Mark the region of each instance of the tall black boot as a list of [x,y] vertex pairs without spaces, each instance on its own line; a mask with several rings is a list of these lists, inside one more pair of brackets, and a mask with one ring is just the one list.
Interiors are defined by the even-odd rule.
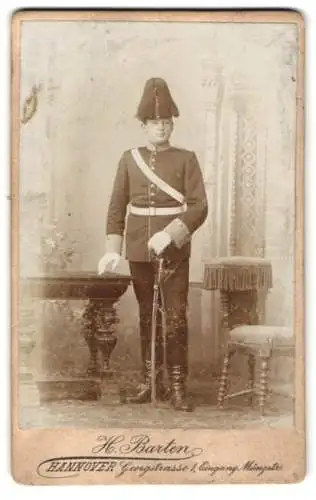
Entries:
[[185,384],[187,375],[185,366],[179,365],[173,365],[170,370],[171,388],[171,399],[170,397],[171,404],[175,410],[189,412],[193,411],[193,407],[191,403],[187,400],[186,389]]

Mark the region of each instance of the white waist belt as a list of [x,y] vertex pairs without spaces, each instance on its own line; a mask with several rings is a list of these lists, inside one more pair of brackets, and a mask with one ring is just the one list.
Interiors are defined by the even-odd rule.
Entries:
[[136,215],[150,216],[165,215],[175,215],[186,212],[187,210],[187,204],[183,204],[185,205],[174,207],[138,207],[131,205],[130,206],[130,213]]

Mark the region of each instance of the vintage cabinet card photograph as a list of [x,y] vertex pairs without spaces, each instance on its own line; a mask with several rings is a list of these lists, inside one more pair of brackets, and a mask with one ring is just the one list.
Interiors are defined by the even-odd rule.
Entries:
[[304,314],[303,274],[304,70],[304,19],[298,11],[65,11],[18,11],[12,15],[12,185],[12,475],[18,483],[47,485],[112,484],[296,483],[305,477]]

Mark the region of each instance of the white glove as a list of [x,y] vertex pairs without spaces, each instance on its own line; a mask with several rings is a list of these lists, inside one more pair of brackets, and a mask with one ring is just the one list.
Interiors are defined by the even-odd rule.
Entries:
[[112,271],[114,271],[117,267],[120,261],[121,257],[119,254],[112,252],[114,253],[105,253],[103,257],[100,260],[98,264],[98,274],[101,275],[108,269]]
[[161,231],[156,233],[152,236],[148,242],[148,247],[149,249],[154,251],[156,255],[160,255],[171,242],[171,238],[169,234],[165,231]]

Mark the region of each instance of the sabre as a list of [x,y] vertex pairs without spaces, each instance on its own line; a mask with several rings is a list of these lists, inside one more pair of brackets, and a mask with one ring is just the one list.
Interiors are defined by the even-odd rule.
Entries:
[[153,300],[152,316],[151,347],[151,402],[155,407],[157,403],[156,392],[156,345],[157,315],[159,307],[158,301],[159,297],[160,283],[163,267],[164,258],[160,258],[158,261],[158,265],[155,274]]

